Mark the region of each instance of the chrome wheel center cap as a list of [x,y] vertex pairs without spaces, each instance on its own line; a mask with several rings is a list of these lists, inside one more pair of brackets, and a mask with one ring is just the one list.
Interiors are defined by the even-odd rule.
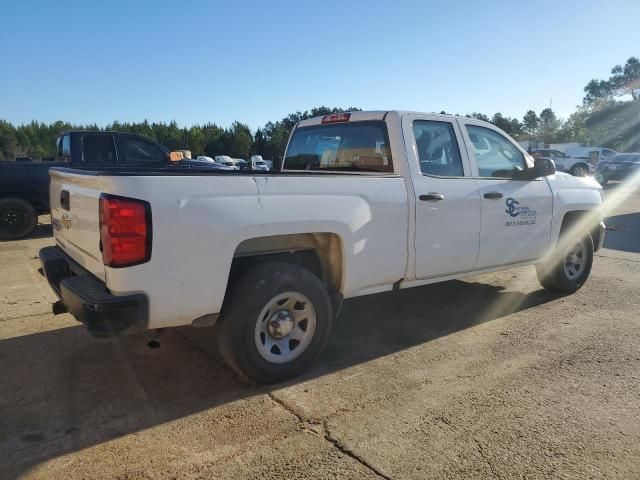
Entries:
[[289,334],[293,328],[294,324],[293,318],[288,310],[279,310],[272,315],[268,322],[268,330],[271,337],[278,339],[282,338]]

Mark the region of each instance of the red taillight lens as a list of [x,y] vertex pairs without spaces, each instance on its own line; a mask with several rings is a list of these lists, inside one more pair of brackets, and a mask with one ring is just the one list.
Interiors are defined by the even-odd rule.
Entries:
[[151,258],[151,211],[149,203],[141,200],[103,194],[100,198],[99,217],[103,264],[110,267],[124,267],[146,262]]
[[351,113],[338,113],[336,114],[332,114],[323,116],[321,123],[324,124],[331,123],[348,122],[350,118]]

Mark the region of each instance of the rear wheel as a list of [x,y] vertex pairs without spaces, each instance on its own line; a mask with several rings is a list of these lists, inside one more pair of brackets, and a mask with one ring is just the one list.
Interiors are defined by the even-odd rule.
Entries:
[[567,242],[561,238],[559,244],[563,250],[562,252],[556,252],[549,261],[543,264],[536,265],[536,270],[538,278],[542,286],[549,290],[562,293],[572,293],[578,290],[586,281],[590,273],[593,260],[594,249],[592,237],[588,234],[583,237]]
[[37,223],[37,215],[35,209],[30,203],[20,198],[2,198],[0,201],[0,240],[14,240],[23,238],[29,235],[34,229]]
[[323,282],[311,272],[300,267],[280,262],[269,262],[258,265],[247,272],[231,286],[218,325],[218,348],[225,362],[236,371],[257,382],[268,384],[284,381],[303,373],[323,350],[327,342],[333,322],[333,310],[329,294]]

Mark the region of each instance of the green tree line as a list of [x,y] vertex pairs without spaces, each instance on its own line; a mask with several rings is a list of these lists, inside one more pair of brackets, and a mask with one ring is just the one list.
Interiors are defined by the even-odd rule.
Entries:
[[[101,128],[94,124],[86,125],[76,125],[61,121],[48,124],[36,121],[16,126],[5,120],[0,120],[0,160],[11,160],[17,157],[55,157],[55,138],[63,130],[73,129],[125,131],[144,135],[157,141],[171,150],[184,149],[191,150],[194,155],[202,154],[212,156],[224,154],[237,158],[246,158],[252,154],[259,154],[268,159],[274,159],[282,156],[291,130],[298,121],[315,116],[358,110],[358,108],[330,108],[322,106],[306,111],[293,113],[278,121],[268,123],[254,132],[245,124],[237,121],[225,128],[213,123],[180,128],[175,121],[167,123],[157,122],[124,123],[116,121]],[[584,88],[585,95],[582,104],[566,119],[560,119],[550,107],[538,112],[531,110],[527,111],[521,119],[508,117],[499,112],[490,116],[477,112],[471,113],[466,116],[491,122],[518,140],[534,140],[545,144],[567,142],[575,142],[612,148],[621,151],[640,151],[640,61],[635,57],[630,57],[624,65],[615,65],[608,79],[593,79]]]

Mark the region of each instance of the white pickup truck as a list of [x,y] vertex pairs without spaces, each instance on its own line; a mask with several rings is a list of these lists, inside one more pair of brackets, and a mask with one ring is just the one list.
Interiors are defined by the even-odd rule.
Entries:
[[183,326],[216,326],[219,348],[228,365],[257,382],[274,383],[302,373],[323,350],[343,298],[406,288],[524,265],[535,265],[543,287],[570,294],[582,286],[590,272],[594,252],[603,244],[602,189],[594,180],[557,173],[550,159],[534,160],[513,140],[491,124],[469,118],[397,111],[374,111],[331,115],[300,121],[292,132],[280,172],[199,171],[164,168],[87,171],[59,168],[51,169],[51,208],[56,246],[43,249],[40,256],[46,276],[64,306],[95,335],[104,337],[144,330]]

